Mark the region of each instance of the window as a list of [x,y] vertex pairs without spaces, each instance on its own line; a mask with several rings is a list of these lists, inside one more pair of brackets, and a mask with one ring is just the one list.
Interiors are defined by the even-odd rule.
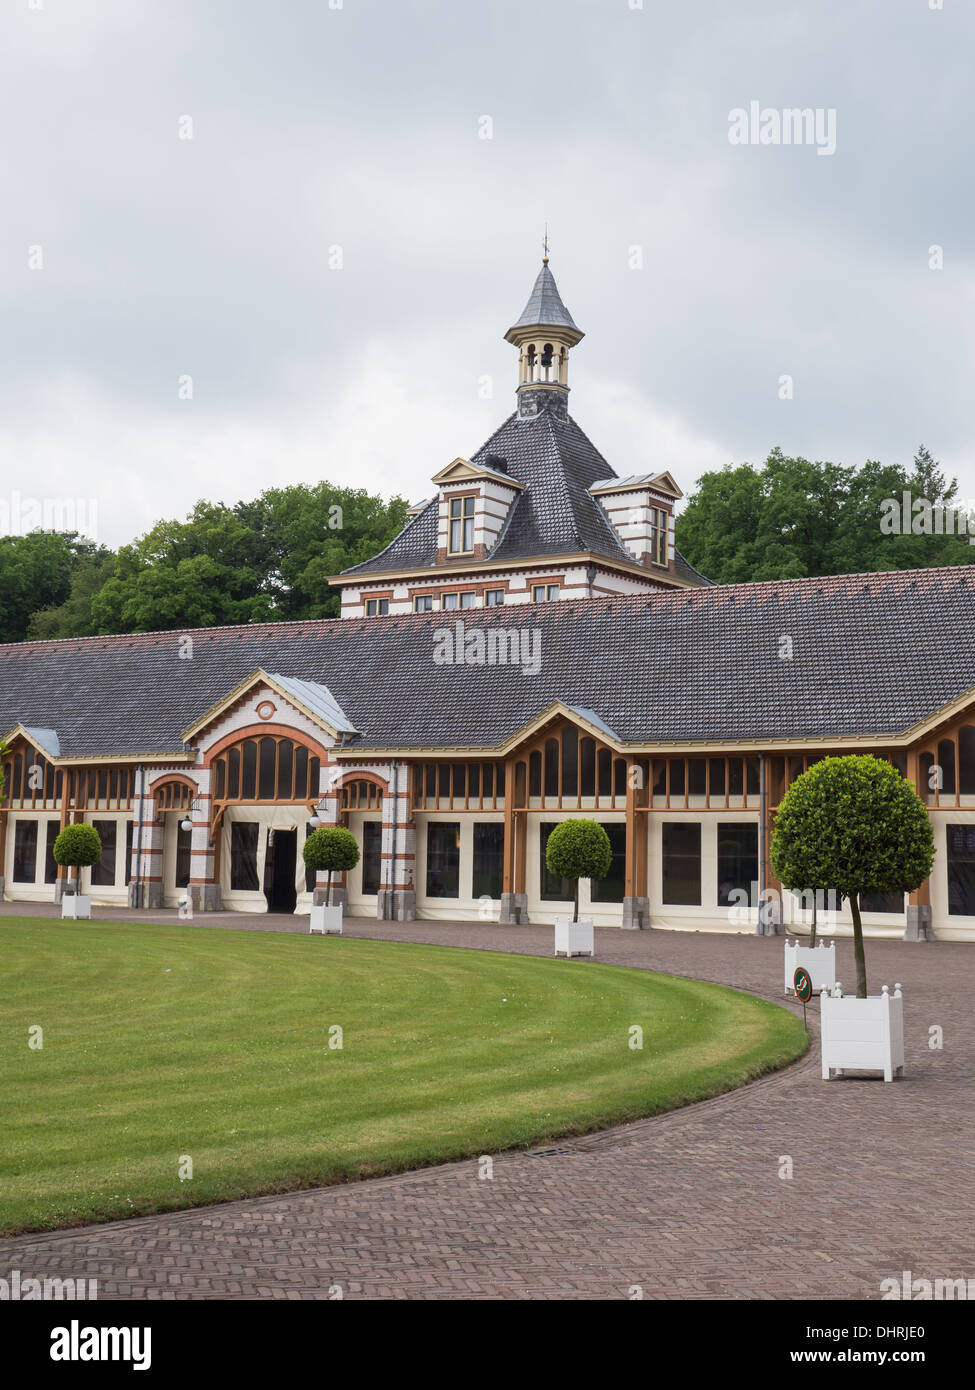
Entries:
[[950,824],[946,827],[947,841],[948,909],[950,915],[975,916],[975,825]]
[[215,761],[213,766],[216,798],[249,801],[258,800],[300,802],[319,798],[320,761],[318,757],[310,755],[308,749],[290,739],[266,736],[261,739],[249,739],[229,749]]
[[664,509],[650,508],[651,533],[650,540],[650,555],[653,562],[662,565],[666,565],[668,561],[667,548],[667,537],[668,515]]
[[505,589],[489,589],[485,591],[484,598],[485,606],[503,606],[505,602]]
[[749,823],[719,823],[717,827],[717,906],[731,906],[730,894],[734,890],[744,890],[747,896],[744,900],[751,906],[756,905],[758,874],[758,825]]
[[429,822],[427,826],[427,846],[426,889],[428,897],[453,898],[459,897],[459,860],[460,824],[455,822]]
[[443,594],[441,597],[441,605],[442,609],[457,609],[459,606],[458,594],[454,593],[449,594]]
[[607,823],[602,825],[609,838],[612,855],[610,870],[604,879],[590,881],[590,901],[595,902],[622,903],[624,898],[625,884],[625,865],[626,829],[624,824],[616,823]]
[[177,823],[177,831],[175,861],[175,874],[174,887],[183,889],[189,885],[191,865],[191,850],[192,830],[184,830],[181,821]]
[[446,594],[441,595],[441,606],[445,609],[470,609],[476,606],[476,593],[472,591]]
[[243,891],[259,891],[258,875],[257,870],[258,822],[240,822],[234,821],[231,826],[231,889]]
[[366,895],[378,895],[381,877],[382,827],[380,822],[370,821],[363,824],[362,853],[362,871],[361,892]]
[[484,897],[500,899],[502,893],[503,875],[504,823],[500,822],[475,823],[473,827],[473,898],[478,899]]
[[904,913],[904,893],[879,893],[867,894],[861,893],[859,899],[860,912],[887,913]]
[[475,607],[476,603],[476,595],[473,591],[469,591],[460,594],[460,607],[463,609],[470,609]]
[[474,548],[474,496],[459,498],[451,498],[449,502],[449,553],[454,554],[472,553]]
[[[60,831],[59,821],[48,820],[46,831],[45,860],[44,882],[48,885],[57,882],[58,872],[58,867],[53,854],[54,844]],[[133,822],[129,822],[130,831]]]
[[662,899],[665,904],[680,905],[701,905],[701,823],[664,822],[662,826]]
[[553,584],[532,585],[532,600],[538,602],[558,599],[560,588],[558,583]]
[[414,596],[414,612],[425,612],[432,611],[433,607],[433,597],[430,593],[423,595]]
[[113,820],[93,820],[93,825],[100,838],[102,850],[101,857],[91,870],[91,885],[96,886],[114,886],[116,878],[117,838],[117,822]]
[[540,896],[543,901],[572,902],[574,898],[574,884],[568,879],[559,877],[549,872],[546,861],[546,852],[548,839],[551,833],[556,827],[556,823],[543,823],[540,827],[540,881],[541,887]]
[[16,824],[14,848],[13,878],[15,882],[30,883],[35,882],[36,870],[37,836],[38,825],[37,821],[18,820]]
[[368,599],[365,606],[366,616],[379,616],[388,614],[389,610],[389,598],[381,598],[379,599]]

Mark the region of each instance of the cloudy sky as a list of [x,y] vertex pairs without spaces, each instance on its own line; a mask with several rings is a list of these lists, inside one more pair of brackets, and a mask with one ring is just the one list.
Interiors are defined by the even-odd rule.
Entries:
[[[94,499],[99,538],[115,546],[204,497],[231,502],[269,486],[324,479],[415,499],[430,494],[429,477],[457,455],[469,456],[513,407],[515,351],[502,340],[531,291],[548,222],[553,273],[585,338],[571,360],[572,412],[618,473],[669,468],[687,492],[703,470],[784,450],[846,462],[907,461],[923,441],[975,496],[975,275],[972,180],[974,6],[959,0],[642,0],[76,0],[7,0],[0,13],[1,498],[16,530],[17,499]],[[819,154],[816,144],[731,144],[731,111],[799,107],[835,113],[835,153]]]

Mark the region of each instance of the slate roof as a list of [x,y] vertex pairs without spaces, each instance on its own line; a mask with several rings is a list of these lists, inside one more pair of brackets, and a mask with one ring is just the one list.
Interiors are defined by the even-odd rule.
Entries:
[[[608,463],[574,420],[544,406],[535,417],[524,419],[513,412],[470,459],[479,466],[491,467],[490,459],[505,458],[508,476],[524,484],[512,504],[501,533],[487,559],[499,562],[590,551],[609,560],[633,565],[636,560],[619,539],[600,502],[588,491],[594,483],[614,475]],[[377,555],[342,572],[346,575],[435,567],[438,543],[438,498],[432,498],[418,515]],[[695,585],[711,583],[678,556],[674,573]]]
[[[975,686],[975,565],[950,568],[660,591],[629,597],[464,611],[464,629],[520,626],[538,634],[541,668],[534,676],[513,665],[435,665],[432,657],[444,613],[227,627],[195,631],[193,660],[179,659],[181,632],[0,645],[0,730],[10,731],[17,723],[56,731],[63,756],[181,752],[181,732],[257,668],[324,685],[358,733],[346,746],[494,748],[557,700],[589,711],[626,742],[660,742],[796,739],[903,732]],[[781,637],[792,638],[792,660],[780,658]]]
[[543,262],[526,305],[519,318],[508,332],[524,327],[567,327],[581,333],[562,300],[554,277],[547,263]]

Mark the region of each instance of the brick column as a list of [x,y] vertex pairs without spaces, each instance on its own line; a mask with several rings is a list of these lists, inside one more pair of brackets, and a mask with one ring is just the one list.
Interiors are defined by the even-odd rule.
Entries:
[[187,813],[192,820],[189,894],[194,912],[217,911],[222,908],[221,886],[219,880],[217,845],[210,842],[210,817],[211,809],[210,786],[210,770],[193,770],[198,789],[194,799],[199,803],[198,808]]
[[383,799],[381,883],[377,899],[377,918],[382,920],[415,921],[415,823],[410,819],[409,764],[398,763],[395,768],[390,767],[387,784],[388,790]]
[[[133,843],[128,898],[130,908],[157,908],[163,906],[163,858],[164,824],[155,820],[155,802],[147,790],[144,799],[140,799],[137,785],[134,807]],[[137,885],[137,871],[142,882]]]

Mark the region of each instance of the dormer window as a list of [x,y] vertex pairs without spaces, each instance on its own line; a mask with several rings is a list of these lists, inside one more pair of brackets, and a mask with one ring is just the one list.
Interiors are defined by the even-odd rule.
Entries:
[[461,498],[451,498],[449,504],[449,554],[471,554],[474,549],[474,510],[475,500],[473,495]]

